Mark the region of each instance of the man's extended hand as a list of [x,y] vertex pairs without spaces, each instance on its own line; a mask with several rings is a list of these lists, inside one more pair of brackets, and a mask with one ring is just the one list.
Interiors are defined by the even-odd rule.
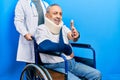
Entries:
[[80,35],[74,26],[74,21],[72,19],[70,23],[71,29],[72,34],[71,32],[73,39],[74,40],[75,40],[80,37],[78,36]]
[[74,21],[72,19],[70,23],[72,35],[73,38],[78,38],[79,34],[74,26]]

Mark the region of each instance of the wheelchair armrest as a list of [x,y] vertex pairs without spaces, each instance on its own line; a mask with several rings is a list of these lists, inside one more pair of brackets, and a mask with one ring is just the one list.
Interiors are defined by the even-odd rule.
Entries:
[[88,44],[76,43],[72,43],[70,44],[74,47],[87,48],[91,48],[91,46],[92,45]]
[[[90,65],[93,62],[94,66],[92,65],[94,68],[96,68],[96,54],[95,54],[95,51],[90,44],[83,44],[83,43],[71,43],[72,47],[77,47],[77,48],[85,48],[85,49],[90,49],[92,52],[93,53],[93,61],[90,61]],[[84,58],[84,59],[83,58],[80,58],[83,62],[88,62],[89,60],[88,58]],[[79,58],[77,57],[77,60],[79,60],[80,61]],[[87,61],[85,59],[87,59]],[[83,60],[82,59],[83,59]],[[92,59],[91,60],[92,60]],[[89,63],[88,63],[89,64]],[[90,66],[91,66],[91,65]]]

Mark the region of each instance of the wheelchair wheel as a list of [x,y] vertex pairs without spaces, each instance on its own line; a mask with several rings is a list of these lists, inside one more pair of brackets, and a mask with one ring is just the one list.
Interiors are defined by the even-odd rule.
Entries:
[[37,64],[29,64],[27,65],[26,65],[21,74],[20,79],[21,80],[52,80],[52,79],[49,73],[44,67],[36,65]]

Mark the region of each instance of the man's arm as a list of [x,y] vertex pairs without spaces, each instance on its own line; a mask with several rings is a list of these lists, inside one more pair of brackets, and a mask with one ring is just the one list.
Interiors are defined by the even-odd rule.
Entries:
[[[38,45],[38,50],[43,53],[49,53],[60,52],[61,53],[62,52],[66,54],[66,55],[70,55],[72,53],[72,49],[70,45],[66,44],[63,44],[61,47],[61,44],[53,42],[49,40],[45,40]],[[60,54],[59,53],[59,55],[60,55]]]

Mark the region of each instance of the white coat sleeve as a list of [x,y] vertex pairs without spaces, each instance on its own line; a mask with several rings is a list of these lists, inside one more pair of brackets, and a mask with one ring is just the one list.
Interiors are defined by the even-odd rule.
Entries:
[[28,33],[25,21],[25,16],[26,18],[25,13],[23,9],[25,8],[21,5],[23,4],[20,2],[22,0],[19,0],[16,6],[15,11],[14,23],[17,31],[22,35],[24,36],[24,35]]

